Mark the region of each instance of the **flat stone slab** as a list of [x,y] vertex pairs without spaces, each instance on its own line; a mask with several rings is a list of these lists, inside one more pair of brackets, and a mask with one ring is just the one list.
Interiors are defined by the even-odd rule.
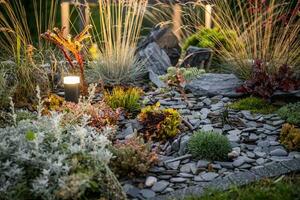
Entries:
[[210,96],[210,97],[218,95],[222,95],[226,97],[237,97],[242,96],[242,94],[236,92],[236,88],[237,88],[242,85],[243,82],[233,74],[221,74],[207,73],[192,81],[186,85],[185,90],[192,92],[194,95],[199,96]]

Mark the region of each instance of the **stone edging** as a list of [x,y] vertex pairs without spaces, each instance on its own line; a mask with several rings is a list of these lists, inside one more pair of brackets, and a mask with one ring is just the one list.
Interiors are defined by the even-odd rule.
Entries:
[[218,178],[210,182],[205,182],[201,183],[196,186],[186,187],[188,188],[178,190],[166,195],[157,196],[149,200],[161,200],[165,199],[168,200],[183,199],[189,196],[202,196],[207,189],[214,189],[222,191],[227,190],[233,185],[237,186],[241,186],[249,184],[260,180],[266,178],[270,178],[286,174],[300,171],[300,158],[296,158],[292,160],[278,162],[274,163],[269,163],[262,167],[243,172],[238,172],[230,175],[223,178]]

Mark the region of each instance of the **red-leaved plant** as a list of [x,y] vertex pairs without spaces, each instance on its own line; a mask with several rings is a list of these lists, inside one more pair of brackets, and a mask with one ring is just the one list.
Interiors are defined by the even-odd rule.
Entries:
[[62,51],[65,58],[73,69],[75,69],[75,65],[73,64],[71,55],[69,54],[71,53],[76,61],[77,61],[80,70],[81,84],[83,92],[85,95],[87,92],[87,85],[85,81],[84,72],[84,61],[83,56],[81,51],[82,47],[83,47],[82,42],[87,39],[90,38],[89,31],[92,27],[90,24],[83,29],[83,31],[73,38],[72,39],[70,35],[66,36],[68,37],[64,36],[63,32],[65,28],[63,27],[61,30],[57,28],[54,28],[53,31],[48,30],[48,31],[42,34],[41,37],[53,43],[54,44]]
[[292,70],[288,65],[284,64],[279,68],[278,72],[272,74],[268,73],[266,64],[260,60],[256,60],[253,66],[252,74],[250,79],[244,82],[244,83],[241,87],[237,88],[237,92],[249,94],[256,96],[259,96],[266,99],[271,97],[274,93],[274,92],[278,90],[286,92],[295,90],[299,88],[300,84],[300,80],[296,79]]

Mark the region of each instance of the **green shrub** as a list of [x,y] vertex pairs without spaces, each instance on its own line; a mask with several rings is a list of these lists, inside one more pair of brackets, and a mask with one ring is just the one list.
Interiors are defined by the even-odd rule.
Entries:
[[297,150],[295,151],[299,151],[300,149],[300,129],[298,128],[296,128],[292,125],[288,124],[284,124],[281,130],[280,136],[280,140],[281,144],[282,144],[288,149],[292,151]]
[[248,110],[254,113],[268,114],[273,112],[277,109],[269,103],[266,100],[254,97],[249,97],[247,98],[241,99],[235,102],[229,106],[229,108],[237,110]]
[[142,91],[141,89],[137,88],[131,88],[125,89],[121,87],[116,87],[114,88],[113,88],[112,92],[108,92],[108,91],[104,93],[104,99],[107,104],[112,108],[114,109],[121,108],[125,109],[127,112],[132,113],[136,112],[140,110],[140,103],[139,101],[143,92]]
[[161,110],[159,102],[157,104],[143,108],[138,116],[138,120],[140,121],[143,126],[143,129],[139,132],[143,133],[145,139],[148,140],[166,140],[166,139],[175,137],[179,132],[179,127],[181,123],[181,117],[178,111],[170,108],[171,109],[162,109]]
[[152,150],[150,144],[144,143],[142,139],[138,138],[127,139],[125,142],[118,142],[111,148],[111,152],[112,152],[114,156],[111,161],[110,166],[115,173],[116,174],[121,177],[127,176],[132,177],[140,176],[146,174],[151,167],[156,163],[157,163],[158,159],[156,152]]
[[296,102],[298,103],[290,104],[289,104],[279,109],[277,112],[280,117],[284,119],[289,123],[297,125],[300,125],[300,102]]
[[207,28],[202,28],[204,29],[201,29],[196,33],[188,38],[186,40],[183,46],[183,51],[187,50],[189,46],[196,46],[202,48],[210,48],[216,50],[220,50],[221,47],[228,49],[230,48],[229,42],[230,42],[228,38],[234,38],[235,34],[234,32],[230,31],[220,31],[219,29],[215,28],[211,29]]
[[221,135],[215,132],[207,132],[199,131],[194,133],[190,140],[188,144],[188,148],[192,155],[197,158],[199,159],[218,160],[224,160],[226,159],[228,154],[231,150],[230,142],[229,141],[226,136]]

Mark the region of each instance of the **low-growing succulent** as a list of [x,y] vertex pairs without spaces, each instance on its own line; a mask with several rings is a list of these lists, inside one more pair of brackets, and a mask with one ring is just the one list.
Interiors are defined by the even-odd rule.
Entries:
[[284,106],[277,111],[278,115],[282,118],[284,119],[289,123],[297,125],[300,125],[300,102],[298,102],[293,104],[289,104],[285,106]]
[[145,175],[148,171],[158,160],[157,153],[153,150],[151,150],[151,146],[149,143],[145,143],[141,138],[132,138],[124,141],[123,142],[119,141],[116,142],[111,149],[114,156],[111,160],[110,166],[115,173],[121,177],[125,176],[134,177],[138,176]]
[[224,160],[226,159],[228,154],[231,150],[230,142],[229,141],[226,136],[220,134],[215,132],[210,132],[198,131],[193,134],[189,141],[188,145],[188,149],[192,155],[196,158],[201,159],[205,159],[214,161],[215,160]]
[[141,132],[146,140],[156,140],[163,141],[169,138],[172,138],[176,136],[179,132],[179,127],[181,123],[181,117],[179,113],[174,109],[162,109],[161,110],[159,102],[157,104],[143,108],[138,116],[138,119],[144,127],[143,128],[140,132]]
[[51,111],[55,111],[60,110],[64,103],[64,98],[61,97],[55,94],[49,94],[43,101],[44,108],[43,110],[43,114],[50,114]]
[[91,85],[88,89],[89,96],[85,98],[82,97],[77,104],[70,102],[63,101],[62,98],[55,95],[51,95],[47,98],[43,100],[43,114],[49,114],[54,111],[57,112],[64,113],[61,122],[63,124],[74,124],[72,125],[80,124],[83,116],[89,116],[88,125],[96,128],[99,130],[108,126],[112,128],[116,125],[119,119],[120,115],[120,109],[113,109],[109,106],[103,101],[100,101],[93,104],[92,101],[95,95],[95,85]]
[[165,75],[160,76],[160,79],[169,84],[170,85],[176,85],[178,81],[178,75],[179,73],[182,78],[184,83],[189,82],[205,73],[205,70],[203,69],[199,69],[195,67],[187,68],[183,68],[169,67],[167,71],[167,74]]
[[300,129],[295,127],[295,126],[288,124],[284,124],[281,130],[280,136],[280,140],[281,144],[282,144],[288,149],[292,151],[299,151],[300,149]]
[[248,110],[254,113],[268,114],[274,112],[276,109],[276,107],[270,104],[270,103],[263,99],[255,97],[246,97],[248,98],[241,99],[229,105],[229,108],[237,110]]
[[107,91],[104,94],[104,99],[107,104],[114,109],[121,108],[125,109],[128,113],[134,113],[139,111],[141,106],[140,105],[140,99],[143,92],[140,88],[131,87],[127,89],[120,87],[115,87],[111,92]]

